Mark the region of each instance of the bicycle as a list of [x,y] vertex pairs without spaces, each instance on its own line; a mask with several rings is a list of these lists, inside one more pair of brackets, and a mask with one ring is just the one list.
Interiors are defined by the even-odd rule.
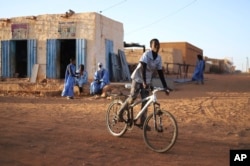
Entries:
[[[160,108],[160,103],[157,102],[157,97],[156,93],[160,91],[166,91],[164,88],[154,87],[152,91],[152,95],[138,101],[136,101],[128,106],[128,109],[124,109],[123,116],[124,121],[120,123],[118,115],[119,110],[124,101],[118,98],[113,100],[108,107],[106,114],[106,121],[108,130],[113,136],[120,137],[125,134],[127,130],[132,130],[136,122],[148,107],[153,103],[153,112],[146,119],[143,125],[143,137],[144,141],[148,148],[156,152],[162,153],[167,151],[171,149],[175,143],[177,139],[178,133],[178,128],[177,123],[173,115],[169,112]],[[133,108],[144,101],[148,101],[140,111],[139,111],[134,118],[134,112]],[[169,94],[169,90],[167,93]]]

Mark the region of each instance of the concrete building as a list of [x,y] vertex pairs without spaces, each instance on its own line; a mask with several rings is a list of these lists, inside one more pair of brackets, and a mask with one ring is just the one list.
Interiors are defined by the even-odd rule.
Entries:
[[65,70],[70,58],[75,56],[77,65],[84,64],[89,74],[89,78],[92,79],[98,62],[102,62],[106,68],[110,69],[110,57],[111,53],[117,53],[119,49],[123,50],[124,31],[122,23],[116,21],[94,12],[86,13],[76,13],[70,10],[64,14],[49,14],[34,16],[17,17],[5,19],[0,19],[0,58],[0,76],[7,78],[18,77],[26,78],[35,76],[37,81],[45,78],[54,79],[60,79],[64,78]]

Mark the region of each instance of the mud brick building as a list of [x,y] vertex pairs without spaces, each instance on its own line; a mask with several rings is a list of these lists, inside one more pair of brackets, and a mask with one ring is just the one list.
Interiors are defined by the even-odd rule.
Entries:
[[[159,53],[161,56],[164,69],[169,74],[181,74],[179,73],[180,71],[178,70],[183,70],[181,71],[182,73],[184,69],[183,69],[184,65],[189,65],[188,73],[192,73],[194,71],[194,67],[196,64],[197,60],[197,56],[198,54],[202,54],[203,56],[203,50],[187,42],[162,42],[160,43],[161,47]],[[138,63],[139,59],[143,53],[143,49],[137,48],[128,48],[130,49],[125,49],[126,57],[129,64],[133,65],[137,63]]]

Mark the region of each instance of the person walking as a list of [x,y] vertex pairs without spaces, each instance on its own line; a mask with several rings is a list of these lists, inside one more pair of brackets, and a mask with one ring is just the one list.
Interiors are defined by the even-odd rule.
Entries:
[[196,81],[197,84],[202,83],[200,84],[204,84],[204,75],[205,65],[205,61],[203,60],[203,56],[200,54],[198,54],[197,57],[197,61],[195,69],[192,77],[192,81]]

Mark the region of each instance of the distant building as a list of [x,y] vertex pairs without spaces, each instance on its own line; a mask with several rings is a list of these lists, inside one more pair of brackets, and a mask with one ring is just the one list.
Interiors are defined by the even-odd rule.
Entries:
[[[195,66],[197,61],[197,55],[199,54],[203,55],[203,50],[187,42],[163,42],[165,43],[161,43],[161,48],[169,48],[176,49],[181,51],[182,58],[182,62],[183,64],[187,64],[193,66]],[[190,67],[189,70],[189,72],[193,72],[194,71],[194,67]],[[175,61],[174,63],[176,63]],[[178,61],[177,63],[179,63]]]
[[209,66],[209,71],[207,72],[214,73],[234,73],[235,71],[235,66],[233,66],[233,62],[230,60],[226,58],[222,59],[208,58],[207,56],[205,59],[207,63],[207,66]]
[[[183,72],[182,66],[183,68],[182,64],[190,65],[188,71],[189,73],[194,71],[194,66],[196,65],[197,59],[197,55],[199,54],[203,55],[203,50],[187,42],[162,42],[160,43],[161,49],[160,47],[159,54],[161,55],[164,68],[164,70],[168,70],[169,73],[178,73],[180,67]],[[125,52],[127,60],[129,64],[133,64],[138,63],[139,59],[143,52],[143,50],[142,49],[134,48],[133,49],[129,48],[130,49],[125,49]]]
[[87,13],[75,13],[71,10],[70,10],[64,14],[50,14],[34,16],[17,17],[5,19],[0,19],[0,51],[0,76],[8,78],[17,77],[31,77],[32,73],[32,69],[37,63],[38,69],[37,78],[40,79],[48,78],[55,79],[60,79],[64,78],[65,70],[70,58],[75,56],[77,65],[84,64],[86,69],[89,73],[89,77],[92,78],[94,74],[98,62],[102,62],[106,68],[110,69],[110,53],[116,53],[119,49],[123,51],[123,45],[124,33],[123,24],[117,21],[113,20],[95,12]]

